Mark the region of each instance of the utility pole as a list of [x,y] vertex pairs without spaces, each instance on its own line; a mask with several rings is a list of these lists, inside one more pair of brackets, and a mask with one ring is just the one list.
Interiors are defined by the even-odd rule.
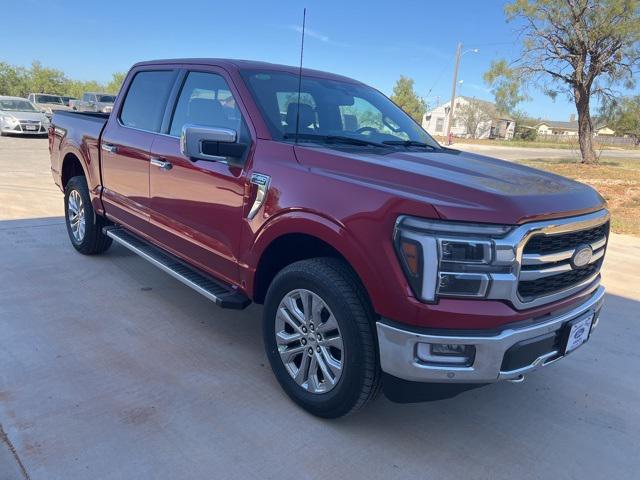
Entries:
[[452,87],[452,93],[450,106],[448,119],[446,132],[446,136],[447,142],[449,142],[452,123],[453,122],[454,114],[456,92],[457,80],[459,65],[461,56],[462,44],[460,41],[457,46],[456,55]]

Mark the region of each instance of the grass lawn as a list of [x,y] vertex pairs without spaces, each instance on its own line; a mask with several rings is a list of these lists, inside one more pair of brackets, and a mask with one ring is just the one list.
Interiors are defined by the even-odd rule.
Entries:
[[612,231],[631,235],[640,236],[640,160],[613,159],[604,157],[600,161],[598,165],[583,165],[571,160],[536,159],[524,160],[518,162],[526,165],[545,170],[571,178],[594,187],[607,201],[612,215]]

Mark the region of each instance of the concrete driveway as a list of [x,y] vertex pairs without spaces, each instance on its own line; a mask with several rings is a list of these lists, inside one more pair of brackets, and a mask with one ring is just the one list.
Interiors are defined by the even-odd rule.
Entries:
[[[483,144],[481,145],[458,143],[454,143],[452,147],[460,150],[467,151],[506,160],[518,160],[538,158],[547,159],[567,159],[578,160],[580,156],[579,148],[571,149],[543,148],[519,147],[510,147],[487,145]],[[610,158],[620,158],[640,160],[640,150],[607,149],[599,152],[603,157]]]
[[261,308],[253,305],[243,312],[224,311],[122,248],[115,247],[101,257],[77,255],[68,242],[62,216],[62,197],[49,176],[46,140],[0,138],[0,459],[0,480],[144,479],[450,478],[525,479],[550,478],[637,478],[640,467],[640,323],[640,239],[613,235],[604,274],[609,294],[600,326],[588,344],[560,363],[530,375],[522,385],[503,383],[472,391],[450,400],[414,405],[396,405],[382,397],[358,415],[335,421],[317,420],[294,406],[281,391],[267,365],[259,334]]

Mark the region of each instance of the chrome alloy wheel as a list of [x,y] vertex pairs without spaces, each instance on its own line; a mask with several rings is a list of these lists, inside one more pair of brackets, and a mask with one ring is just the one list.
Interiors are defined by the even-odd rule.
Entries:
[[286,294],[281,301],[276,314],[275,329],[276,341],[280,357],[287,371],[297,384],[310,393],[320,394],[328,392],[334,388],[341,377],[345,358],[343,342],[336,318],[321,297],[309,290],[297,289]]
[[67,206],[68,214],[68,218],[72,234],[76,243],[80,243],[84,240],[86,222],[84,205],[80,194],[77,190],[73,190],[69,193]]

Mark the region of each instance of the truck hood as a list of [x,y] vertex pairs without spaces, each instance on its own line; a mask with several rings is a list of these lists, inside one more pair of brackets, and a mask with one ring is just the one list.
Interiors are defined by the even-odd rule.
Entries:
[[431,205],[443,219],[509,224],[516,224],[534,220],[572,216],[599,210],[606,206],[604,199],[591,187],[561,176],[521,165],[476,154],[447,149],[436,151],[396,151],[387,154],[371,153],[353,149],[313,148],[298,146],[295,150],[297,158],[306,166],[317,169],[317,173],[340,177],[344,180],[391,192],[396,195]]

